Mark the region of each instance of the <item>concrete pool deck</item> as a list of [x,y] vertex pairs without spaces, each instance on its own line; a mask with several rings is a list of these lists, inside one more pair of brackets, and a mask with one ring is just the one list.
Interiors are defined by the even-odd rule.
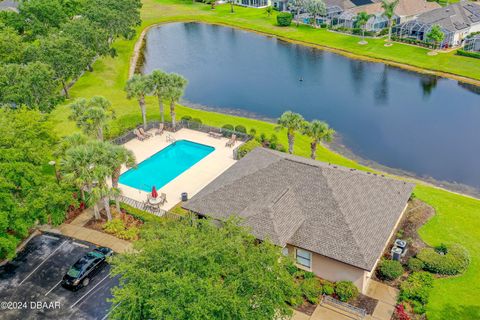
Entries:
[[[176,140],[186,140],[214,147],[214,151],[198,162],[157,191],[160,193],[165,193],[167,197],[167,201],[161,208],[165,210],[169,210],[181,201],[181,192],[187,192],[190,198],[197,193],[212,181],[236,162],[233,157],[233,149],[244,143],[238,140],[233,147],[225,147],[228,138],[214,138],[205,133],[189,129],[183,128],[174,133],[170,132],[164,132],[161,136],[155,135],[155,129],[148,131],[154,136],[143,141],[136,139],[131,140],[122,145],[133,152],[139,164],[172,143],[166,140],[169,135]],[[138,201],[146,202],[148,192],[133,188],[120,183],[119,186],[123,195]],[[121,173],[123,173],[129,169],[123,167]]]

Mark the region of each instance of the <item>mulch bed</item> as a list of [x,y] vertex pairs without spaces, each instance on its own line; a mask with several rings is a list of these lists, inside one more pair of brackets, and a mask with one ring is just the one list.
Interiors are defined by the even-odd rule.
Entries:
[[406,213],[406,216],[398,229],[402,239],[407,240],[408,244],[408,249],[407,253],[405,257],[405,262],[409,258],[417,254],[420,249],[427,247],[425,243],[420,237],[418,233],[418,229],[428,221],[432,217],[435,215],[435,211],[432,207],[421,201],[417,199],[413,199],[413,200],[409,202]]
[[[104,232],[103,228],[105,224],[108,220],[106,213],[103,208],[100,212],[100,219],[96,220],[94,216],[83,226],[97,231]],[[111,207],[113,218],[120,218],[129,226],[134,226],[139,227],[144,223],[140,220],[135,218],[127,213],[123,209],[121,214],[116,213],[116,210],[113,206]]]
[[85,206],[82,202],[77,209],[73,206],[70,206],[66,215],[65,223],[70,223],[84,211],[85,207]]
[[296,310],[303,313],[309,315],[307,316],[311,316],[315,310],[317,306],[317,304],[312,304],[307,301],[305,301],[303,305],[294,308]]
[[[409,202],[405,214],[397,230],[395,238],[406,240],[408,244],[407,247],[407,252],[402,259],[403,263],[407,262],[409,258],[414,256],[423,248],[428,247],[418,234],[418,229],[426,223],[431,218],[435,215],[435,211],[432,207],[418,199],[414,199]],[[397,279],[392,281],[388,281],[378,276],[376,271],[372,277],[372,278],[393,287],[399,287],[400,283],[404,281],[408,275],[408,273],[406,273]],[[390,253],[393,243],[391,243],[386,249],[383,255],[386,259],[390,259]]]
[[348,302],[349,304],[354,306],[358,308],[365,309],[367,313],[368,314],[372,315],[377,305],[378,301],[378,300],[367,296],[362,294],[359,294],[357,298],[355,300]]
[[107,221],[107,217],[104,210],[103,209],[100,213],[101,218],[98,220],[96,220],[94,216],[83,226],[94,230],[103,232],[103,227],[104,225]]

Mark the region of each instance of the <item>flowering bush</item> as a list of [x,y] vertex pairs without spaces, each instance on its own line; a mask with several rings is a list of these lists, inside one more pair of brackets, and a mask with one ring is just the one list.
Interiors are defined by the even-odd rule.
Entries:
[[410,320],[410,318],[405,309],[403,304],[397,304],[395,308],[394,318],[392,319],[397,320]]

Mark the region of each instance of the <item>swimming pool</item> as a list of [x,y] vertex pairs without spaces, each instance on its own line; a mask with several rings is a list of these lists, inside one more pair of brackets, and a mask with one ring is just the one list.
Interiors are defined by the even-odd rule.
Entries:
[[151,191],[152,187],[161,188],[181,174],[215,150],[215,148],[186,140],[178,140],[142,162],[135,168],[131,168],[120,176],[120,183],[131,187],[145,191]]

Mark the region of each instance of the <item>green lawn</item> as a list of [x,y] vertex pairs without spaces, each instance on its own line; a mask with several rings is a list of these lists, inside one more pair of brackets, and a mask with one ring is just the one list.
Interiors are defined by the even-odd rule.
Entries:
[[[230,15],[228,6],[221,6],[212,11],[208,6],[186,2],[178,4],[164,0],[144,0],[144,7],[142,11],[143,24],[139,29],[158,22],[194,20],[233,25],[300,40],[343,49],[377,58],[388,59],[407,63],[412,60],[419,67],[448,71],[480,80],[480,64],[478,60],[446,54],[431,57],[426,55],[426,50],[397,44],[389,48],[383,47],[383,40],[370,40],[368,47],[357,46],[358,38],[330,33],[323,30],[315,30],[305,27],[278,28],[274,25],[274,17],[269,18],[260,10],[235,7],[236,13]],[[478,296],[480,289],[480,201],[424,185],[418,185],[415,191],[418,197],[436,208],[438,214],[421,229],[421,235],[429,244],[434,245],[444,242],[457,242],[468,248],[472,257],[471,265],[465,274],[458,277],[436,280],[427,312],[429,319],[480,319],[480,300]],[[141,122],[141,116],[137,102],[126,100],[123,88],[127,79],[129,62],[135,41],[118,40],[115,44],[119,57],[99,59],[94,65],[94,73],[87,72],[75,85],[71,90],[72,98],[102,95],[109,99],[115,107],[117,119],[112,122],[110,135],[114,135]],[[260,121],[187,108],[179,105],[177,111],[179,118],[186,114],[199,118],[206,124],[218,126],[228,123],[235,125],[242,124],[248,129],[255,128],[258,133],[277,134],[282,144],[287,145],[286,137],[284,132],[275,133],[273,124]],[[59,107],[52,113],[51,118],[56,125],[57,132],[61,135],[67,135],[77,130],[73,122],[68,121],[69,110],[66,104]],[[365,170],[370,170],[323,147],[318,152],[320,160]],[[295,147],[295,154],[309,156],[308,139],[298,135]],[[149,119],[159,119],[158,109],[154,99],[147,99],[148,107],[147,115]]]

